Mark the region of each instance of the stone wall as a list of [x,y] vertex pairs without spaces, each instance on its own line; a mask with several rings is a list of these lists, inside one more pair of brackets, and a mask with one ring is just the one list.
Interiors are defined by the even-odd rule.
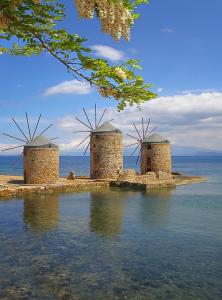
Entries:
[[[11,197],[16,197],[25,195],[44,194],[48,195],[53,193],[78,192],[89,190],[98,189],[109,186],[109,181],[103,180],[92,180],[83,178],[79,178],[74,180],[69,180],[65,178],[60,178],[56,183],[52,184],[48,184],[24,185],[21,177],[19,180],[15,180],[13,176],[6,176],[11,178],[9,180],[10,183],[6,182],[0,185],[0,197],[6,198]],[[11,183],[15,181],[21,183]],[[5,176],[0,176],[0,178]]]
[[149,183],[157,180],[157,177],[155,172],[149,172],[143,175],[137,176],[137,181],[142,183],[147,184]]
[[129,169],[125,170],[119,175],[118,180],[121,181],[125,181],[134,182],[136,178],[136,171],[133,169]]
[[108,178],[112,179],[116,179],[123,170],[123,138],[122,134],[113,132],[107,132],[105,133],[91,133],[90,138],[90,177],[93,179],[104,179]]
[[171,152],[171,148],[170,143],[156,143],[151,144],[143,143],[141,147],[141,159],[140,163],[141,167],[141,174],[145,174],[148,172],[153,172],[157,173],[160,171],[170,174],[171,174],[172,170]]
[[24,182],[27,184],[37,184],[54,183],[58,180],[59,176],[59,148],[24,148]]

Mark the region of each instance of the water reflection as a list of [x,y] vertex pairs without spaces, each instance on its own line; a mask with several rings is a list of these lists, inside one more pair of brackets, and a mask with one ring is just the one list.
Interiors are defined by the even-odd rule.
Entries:
[[31,229],[35,231],[45,231],[50,230],[54,228],[58,225],[60,218],[60,212],[58,195],[52,194],[45,195],[36,195],[26,196],[24,199],[24,223]]
[[161,225],[161,224],[165,223],[169,214],[171,204],[170,202],[172,195],[172,194],[175,189],[175,187],[166,187],[168,188],[155,189],[151,189],[142,195],[141,200],[141,214],[140,212],[141,221],[145,224],[151,226]]
[[119,190],[109,190],[109,192],[106,190],[95,191],[91,192],[90,219],[90,226],[91,232],[95,232],[99,234],[110,236],[119,234],[121,232],[123,215],[123,201],[127,193]]
[[[221,221],[222,205],[221,196],[208,194],[192,195],[196,188],[191,185],[186,187],[186,195],[182,189],[178,188],[176,193],[171,189],[146,191],[146,193],[104,189],[105,191],[67,194],[59,195],[61,217],[60,217],[57,197],[50,195],[44,196],[40,195],[27,197],[24,201],[24,219],[27,224],[25,228],[21,219],[23,212],[23,202],[19,198],[11,201],[0,201],[0,240],[1,244],[0,259],[0,299],[53,299],[57,300],[66,299],[115,300],[130,299],[221,299],[222,262],[221,257],[222,242],[221,233]],[[60,218],[59,230],[41,231],[27,230],[26,227],[41,230],[48,227],[49,221],[56,227]],[[93,232],[89,234],[89,223]],[[91,208],[91,221],[89,214]]]

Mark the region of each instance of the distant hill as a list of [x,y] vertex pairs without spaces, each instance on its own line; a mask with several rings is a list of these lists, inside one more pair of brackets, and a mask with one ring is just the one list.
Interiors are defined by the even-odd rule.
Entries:
[[177,156],[222,156],[222,151],[215,151],[198,147],[192,147],[172,146],[172,155]]

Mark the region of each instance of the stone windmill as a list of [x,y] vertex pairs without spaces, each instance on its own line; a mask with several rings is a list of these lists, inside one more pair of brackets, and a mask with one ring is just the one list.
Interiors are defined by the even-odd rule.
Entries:
[[24,178],[24,182],[27,184],[37,184],[52,183],[56,182],[59,176],[59,147],[51,142],[57,138],[48,139],[43,135],[50,127],[54,126],[51,124],[46,128],[37,134],[37,132],[41,118],[41,113],[39,116],[33,132],[31,130],[28,114],[26,112],[26,123],[27,127],[24,131],[14,118],[11,119],[20,133],[20,136],[15,136],[5,133],[1,133],[4,135],[18,141],[23,142],[23,144],[5,149],[1,151],[7,151],[23,147],[23,151],[20,156],[23,156]]
[[142,117],[141,127],[140,131],[134,123],[133,124],[134,128],[136,132],[137,136],[133,136],[129,134],[126,134],[130,137],[136,140],[136,142],[132,144],[128,145],[128,147],[132,146],[136,146],[131,155],[135,154],[140,146],[140,150],[137,159],[137,165],[140,158],[140,164],[141,174],[145,174],[148,172],[154,172],[156,173],[160,171],[165,172],[171,174],[172,171],[171,152],[170,142],[158,134],[154,132],[157,127],[152,128],[154,129],[149,130],[150,122],[150,117],[146,125]]
[[86,123],[78,118],[75,119],[78,121],[88,129],[84,131],[75,131],[74,133],[84,132],[89,133],[77,146],[78,147],[89,139],[88,143],[84,152],[84,156],[90,146],[90,177],[93,179],[105,179],[109,178],[112,179],[117,178],[123,169],[123,136],[121,131],[110,123],[114,119],[102,123],[103,118],[106,112],[105,108],[100,118],[97,118],[97,108],[95,104],[94,113],[94,117],[92,122],[84,108],[83,109],[84,114],[86,119]]

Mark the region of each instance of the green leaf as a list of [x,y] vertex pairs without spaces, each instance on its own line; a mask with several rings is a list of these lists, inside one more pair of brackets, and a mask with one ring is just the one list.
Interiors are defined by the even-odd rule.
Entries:
[[[145,83],[143,77],[137,73],[142,69],[138,60],[131,59],[119,65],[112,65],[107,60],[100,58],[96,58],[91,55],[91,49],[83,44],[88,40],[75,33],[70,33],[64,28],[62,22],[65,17],[65,7],[55,0],[47,0],[36,5],[32,0],[24,0],[15,7],[11,7],[11,1],[7,0],[0,0],[0,12],[8,16],[9,25],[0,29],[0,38],[4,44],[0,46],[0,54],[32,56],[30,55],[38,55],[46,51],[50,54],[58,61],[63,64],[68,71],[74,76],[80,80],[85,80],[91,85],[97,88],[99,93],[106,98],[114,98],[117,102],[118,110],[122,110],[128,105],[139,105],[158,96],[150,90],[151,84]],[[137,5],[149,2],[140,0],[134,1],[124,0],[124,5],[134,13],[134,9]],[[134,18],[138,18],[139,14],[134,14]]]

